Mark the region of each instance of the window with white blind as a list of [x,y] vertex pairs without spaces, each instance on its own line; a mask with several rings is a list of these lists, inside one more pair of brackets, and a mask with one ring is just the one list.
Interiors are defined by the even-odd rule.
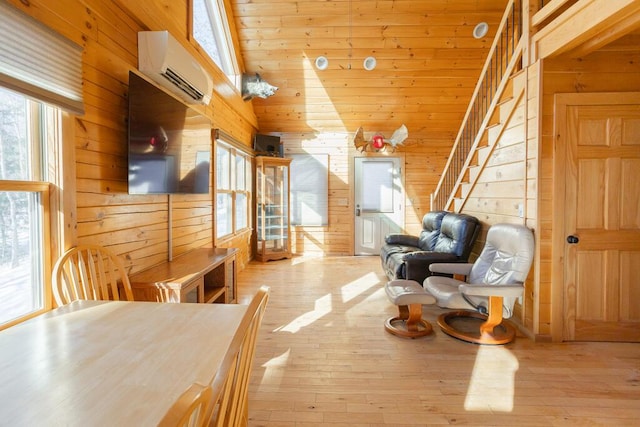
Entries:
[[76,114],[84,114],[82,85],[82,47],[56,33],[31,17],[5,2],[0,1],[0,71],[0,85],[64,109]]
[[291,221],[292,225],[309,226],[322,226],[328,224],[328,166],[329,156],[325,154],[290,154],[286,156],[292,158],[290,167]]

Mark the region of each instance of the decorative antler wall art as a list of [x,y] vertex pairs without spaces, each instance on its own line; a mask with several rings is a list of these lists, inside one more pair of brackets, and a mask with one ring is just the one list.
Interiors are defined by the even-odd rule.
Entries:
[[354,145],[359,152],[364,152],[370,149],[377,152],[386,151],[388,147],[391,147],[394,152],[397,146],[402,145],[403,141],[408,137],[408,130],[404,124],[393,132],[392,136],[387,141],[381,133],[375,133],[369,142],[365,140],[364,135],[363,128],[359,127],[354,137]]

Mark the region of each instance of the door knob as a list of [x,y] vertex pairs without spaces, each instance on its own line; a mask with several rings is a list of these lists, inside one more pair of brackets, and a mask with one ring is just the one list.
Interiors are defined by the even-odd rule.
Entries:
[[577,244],[579,242],[579,238],[578,237],[573,235],[569,235],[567,238],[567,243],[572,244]]
[[361,210],[359,205],[357,205],[355,214],[356,216],[360,216],[361,214]]

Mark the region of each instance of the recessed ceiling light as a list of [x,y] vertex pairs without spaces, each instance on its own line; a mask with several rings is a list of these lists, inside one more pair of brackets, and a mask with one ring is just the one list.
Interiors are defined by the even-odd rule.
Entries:
[[474,27],[473,33],[473,37],[477,39],[483,38],[487,33],[488,31],[488,25],[486,22],[482,22],[478,24]]
[[329,63],[328,59],[324,56],[318,56],[315,61],[315,65],[318,70],[326,70],[328,67],[328,63]]
[[375,58],[371,56],[365,59],[363,63],[364,69],[368,71],[375,69],[377,62]]

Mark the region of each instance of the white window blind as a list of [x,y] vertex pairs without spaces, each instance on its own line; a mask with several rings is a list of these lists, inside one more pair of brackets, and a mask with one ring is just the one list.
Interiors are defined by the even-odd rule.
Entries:
[[286,156],[292,158],[290,169],[291,182],[290,186],[291,196],[291,221],[292,225],[311,226],[322,226],[328,224],[328,154],[291,154]]
[[3,1],[0,1],[0,85],[34,98],[60,107],[76,114],[84,114],[82,88],[82,47],[63,37],[21,11]]

